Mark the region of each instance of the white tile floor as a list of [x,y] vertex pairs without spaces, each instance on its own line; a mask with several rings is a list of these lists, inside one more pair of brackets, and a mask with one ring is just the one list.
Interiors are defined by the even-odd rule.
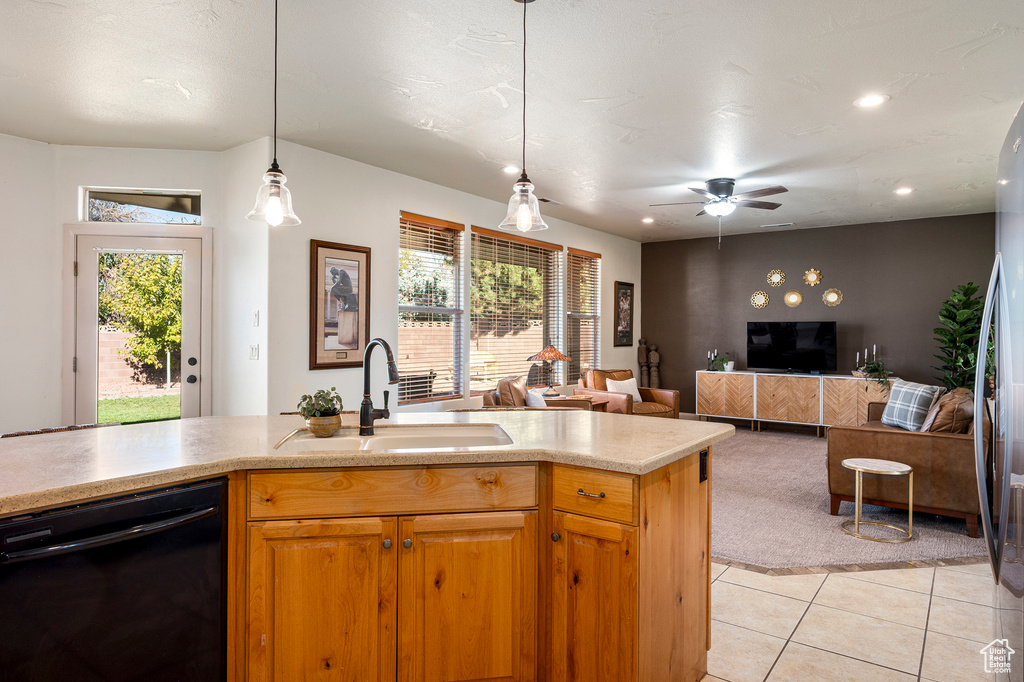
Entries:
[[[985,673],[980,649],[997,637],[1001,612],[993,607],[994,589],[987,564],[947,567],[783,576],[772,576],[712,563],[712,643],[705,682],[891,682],[1007,682],[1008,677]],[[1010,661],[1024,667],[1024,651],[1020,661]]]

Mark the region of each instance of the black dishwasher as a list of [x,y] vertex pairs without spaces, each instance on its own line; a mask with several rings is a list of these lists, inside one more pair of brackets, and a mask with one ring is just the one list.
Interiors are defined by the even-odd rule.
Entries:
[[0,522],[0,680],[37,681],[64,680],[198,680],[223,680],[226,675],[226,484],[221,480],[155,491],[19,517]]

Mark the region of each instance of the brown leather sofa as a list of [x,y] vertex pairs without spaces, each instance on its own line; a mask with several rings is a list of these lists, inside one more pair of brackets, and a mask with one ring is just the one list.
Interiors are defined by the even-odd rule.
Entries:
[[[873,402],[868,405],[868,421],[860,426],[834,426],[829,428],[827,462],[831,515],[838,515],[840,501],[854,501],[854,472],[841,466],[842,460],[850,458],[874,458],[899,462],[911,466],[914,472],[914,511],[962,518],[966,521],[969,537],[978,537],[978,518],[980,511],[973,439],[973,432],[962,434],[908,431],[880,423],[885,403]],[[863,503],[903,509],[907,508],[907,483],[905,477],[878,477],[866,475],[863,479]],[[983,426],[986,449],[991,427],[987,417]]]
[[[527,392],[525,379],[521,376],[507,378],[499,381],[496,390],[483,394],[483,408],[527,408],[526,396]],[[592,410],[592,402],[587,399],[556,398],[551,400],[545,399],[548,408],[532,408],[535,409],[573,409]]]
[[645,388],[639,387],[639,392],[643,402],[635,402],[630,394],[607,391],[607,379],[620,381],[634,378],[631,370],[592,370],[579,379],[579,387],[574,388],[574,395],[590,395],[607,400],[605,412],[651,416],[679,419],[679,394],[678,390]]

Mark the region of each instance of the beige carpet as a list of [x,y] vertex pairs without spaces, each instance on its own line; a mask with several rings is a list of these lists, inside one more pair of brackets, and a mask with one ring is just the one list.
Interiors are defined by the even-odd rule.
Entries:
[[[776,432],[755,433],[738,429],[736,435],[713,446],[712,557],[736,561],[771,569],[853,564],[866,564],[985,556],[984,540],[968,538],[964,521],[919,513],[914,516],[914,539],[907,543],[889,544],[858,539],[841,532],[840,522],[853,518],[853,503],[843,502],[838,518],[830,515],[826,467],[826,441],[811,434]],[[864,518],[906,527],[906,511],[864,505]],[[887,531],[868,526],[869,530]]]

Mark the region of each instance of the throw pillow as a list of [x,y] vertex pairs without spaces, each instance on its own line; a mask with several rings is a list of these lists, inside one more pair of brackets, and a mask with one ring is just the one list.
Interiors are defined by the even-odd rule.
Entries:
[[643,402],[638,389],[636,379],[632,378],[619,381],[610,378],[606,380],[607,390],[611,392],[626,393],[632,395],[634,402]]
[[942,432],[957,434],[967,433],[973,419],[973,394],[970,389],[962,387],[953,390],[943,396],[934,404],[921,428],[921,431]]
[[892,384],[889,394],[889,398],[881,418],[882,423],[911,431],[920,431],[929,411],[944,390],[943,388],[899,380]]
[[531,407],[547,407],[547,403],[542,395],[546,389],[540,388],[536,388],[529,391],[526,396],[526,406]]

